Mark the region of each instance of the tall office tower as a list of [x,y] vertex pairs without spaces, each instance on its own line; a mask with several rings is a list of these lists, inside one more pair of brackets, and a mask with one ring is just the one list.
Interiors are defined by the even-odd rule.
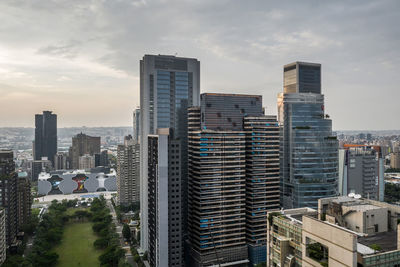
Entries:
[[140,147],[138,143],[130,135],[125,137],[124,141],[124,145],[118,145],[117,152],[117,179],[118,201],[119,205],[127,206],[139,202],[139,198],[140,194],[139,192],[140,166]]
[[[156,134],[158,128],[171,128],[171,133],[170,138],[180,140],[180,166],[178,171],[180,176],[178,180],[182,183],[181,200],[176,199],[175,202],[182,202],[183,218],[182,232],[185,234],[187,211],[187,200],[186,196],[187,188],[187,108],[199,104],[200,80],[200,63],[197,59],[174,57],[176,56],[150,55],[145,55],[140,62],[140,122],[139,126],[140,130],[140,155],[142,155],[140,165],[140,187],[141,233],[140,246],[142,250],[147,250],[149,245],[148,218],[148,143],[147,135]],[[176,244],[176,246],[182,246],[182,244]]]
[[18,228],[21,230],[23,226],[29,222],[31,214],[32,197],[31,196],[31,184],[27,173],[25,172],[18,172],[17,189],[17,212]]
[[188,127],[189,137],[189,214],[188,218],[190,246],[191,266],[205,266],[223,264],[246,264],[250,259],[251,264],[257,264],[266,260],[266,211],[279,209],[279,129],[275,116],[265,116],[262,107],[262,97],[250,95],[214,94],[201,94],[201,106],[189,109]]
[[180,159],[181,158],[180,141],[172,138],[171,129],[167,128],[159,128],[156,135],[148,135],[148,142],[148,204],[149,212],[148,216],[149,230],[149,261],[151,266],[184,266],[183,257],[183,240],[182,225],[183,221],[182,214],[182,204],[181,200],[182,188],[180,169],[181,164]]
[[8,150],[0,150],[0,207],[3,207],[5,209],[6,217],[6,241],[7,247],[8,247],[16,243],[16,237],[18,230],[17,207],[17,181],[18,177],[15,171],[15,164],[13,158],[13,152]]
[[64,170],[68,169],[68,163],[67,165],[68,159],[67,161],[68,156],[67,153],[62,152],[58,152],[55,156],[54,161],[54,169],[57,170]]
[[3,264],[6,259],[6,251],[7,247],[6,236],[6,212],[4,208],[0,207],[0,266]]
[[139,137],[140,135],[140,108],[136,108],[133,113],[133,140],[138,143],[140,143]]
[[94,137],[81,133],[79,134],[78,134],[72,138],[72,146],[70,147],[69,154],[71,162],[71,165],[72,169],[78,169],[79,167],[79,157],[83,156],[86,154],[92,156],[97,153],[97,154],[100,153],[100,137]]
[[292,208],[307,207],[316,208],[318,199],[337,195],[338,169],[338,142],[336,137],[332,135],[332,122],[324,112],[324,97],[321,93],[321,65],[312,63],[296,62],[284,66],[284,92],[278,95],[278,116],[281,129],[280,148],[280,161],[281,205],[285,208]]
[[43,114],[35,114],[35,130],[34,153],[34,160],[40,160],[44,157],[47,157],[54,165],[54,157],[57,152],[57,115],[52,113],[51,111],[43,111]]
[[384,159],[380,152],[380,147],[378,146],[354,145],[344,144],[344,149],[339,149],[339,178],[338,182],[340,195],[346,196],[351,193],[360,195],[364,198],[382,201],[384,200]]

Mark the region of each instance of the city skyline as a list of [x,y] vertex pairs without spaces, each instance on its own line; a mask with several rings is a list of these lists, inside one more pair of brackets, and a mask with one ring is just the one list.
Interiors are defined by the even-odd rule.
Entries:
[[[393,122],[400,110],[396,102],[399,94],[395,86],[400,82],[395,70],[399,67],[398,28],[394,27],[400,4],[395,1],[380,2],[368,1],[346,3],[342,1],[321,5],[310,2],[265,3],[260,1],[243,4],[226,1],[215,3],[204,1],[197,3],[130,1],[86,3],[63,1],[32,4],[27,1],[3,1],[0,6],[4,12],[0,15],[5,23],[0,31],[0,99],[0,127],[11,126],[33,126],[34,122],[30,114],[39,113],[43,110],[52,110],[59,115],[60,127],[83,126],[132,126],[132,112],[139,103],[139,60],[143,54],[166,54],[197,58],[202,62],[201,92],[240,93],[250,92],[262,95],[268,114],[277,114],[276,99],[282,85],[282,73],[283,65],[296,60],[321,63],[323,67],[322,84],[326,100],[327,112],[333,120],[333,130],[384,130],[399,129]],[[16,102],[24,108],[12,109]],[[14,109],[12,116],[6,111]],[[43,31],[51,25],[51,30]]]

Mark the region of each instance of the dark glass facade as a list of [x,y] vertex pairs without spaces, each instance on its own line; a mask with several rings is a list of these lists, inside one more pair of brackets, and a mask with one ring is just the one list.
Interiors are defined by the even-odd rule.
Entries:
[[[296,68],[300,67],[299,74],[305,76],[297,78],[303,83],[299,83],[300,91],[308,91],[301,93],[281,93],[278,97],[278,106],[279,120],[281,129],[280,146],[281,205],[285,208],[295,208],[306,207],[317,208],[319,198],[323,198],[336,196],[338,191],[338,142],[335,136],[332,136],[332,122],[324,112],[324,97],[319,93],[313,93],[322,91],[318,85],[320,82],[320,68],[319,64],[296,62]],[[285,65],[285,71],[288,65],[289,67],[294,64]]]
[[284,93],[310,93],[321,94],[321,65],[314,63],[299,62],[295,62],[284,66]]
[[46,157],[52,162],[54,167],[54,157],[57,152],[57,115],[52,113],[51,111],[44,111],[43,114],[35,114],[35,132],[34,155],[34,160],[41,160],[42,157]]

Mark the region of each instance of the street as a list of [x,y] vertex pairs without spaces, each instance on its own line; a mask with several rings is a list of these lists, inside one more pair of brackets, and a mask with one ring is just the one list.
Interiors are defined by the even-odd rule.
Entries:
[[120,243],[121,247],[125,250],[125,256],[127,261],[131,266],[136,267],[137,267],[137,265],[133,258],[133,256],[131,253],[130,247],[128,243],[128,245],[125,245],[125,242],[122,234],[122,230],[123,226],[118,222],[116,213],[114,208],[111,202],[111,200],[107,200],[107,204],[111,212],[113,222],[116,226],[116,231],[120,238]]

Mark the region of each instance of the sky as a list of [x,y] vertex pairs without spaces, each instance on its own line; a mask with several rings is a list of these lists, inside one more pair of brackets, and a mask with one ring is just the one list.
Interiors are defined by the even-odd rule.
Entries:
[[400,0],[310,1],[266,1],[190,0],[186,1],[164,0],[47,0],[41,1],[21,0],[0,0],[0,127],[34,127],[34,114],[47,109],[58,114],[58,127],[87,126],[132,126],[132,110],[139,105],[139,60],[146,54],[166,54],[197,58],[201,63],[201,92],[208,92],[261,94],[268,114],[276,114],[277,94],[282,91],[283,65],[296,61],[308,61],[322,64],[322,90],[325,97],[325,107],[333,122],[333,130],[371,130],[400,129],[400,29],[399,24]]

